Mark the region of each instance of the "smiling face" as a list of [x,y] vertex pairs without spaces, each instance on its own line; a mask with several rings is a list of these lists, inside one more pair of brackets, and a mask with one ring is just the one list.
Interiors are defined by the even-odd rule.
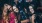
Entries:
[[4,4],[3,14],[6,15],[8,10],[10,10],[11,6],[7,4]]
[[4,4],[3,14],[6,15],[7,13],[8,6],[7,5],[9,4]]
[[12,5],[4,4],[4,8],[8,8],[8,10],[11,6]]
[[19,12],[18,8],[15,6],[13,6],[14,13],[15,12]]
[[30,12],[33,13],[34,13],[33,6],[29,6]]
[[12,6],[7,4],[5,4],[4,7],[10,11],[12,11]]

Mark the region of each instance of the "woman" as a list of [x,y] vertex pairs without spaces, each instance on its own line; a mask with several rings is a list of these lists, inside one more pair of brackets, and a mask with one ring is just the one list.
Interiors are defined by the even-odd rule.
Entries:
[[4,4],[3,14],[2,15],[3,19],[3,23],[8,23],[8,17],[7,12],[10,7],[10,5],[6,4]]
[[10,7],[9,10],[10,11],[9,14],[9,23],[16,23],[16,19],[17,21],[16,16],[14,12],[12,7]]

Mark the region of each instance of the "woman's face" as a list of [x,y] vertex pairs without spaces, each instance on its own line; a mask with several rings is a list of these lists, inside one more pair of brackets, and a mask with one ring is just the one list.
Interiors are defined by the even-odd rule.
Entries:
[[11,6],[12,5],[4,4],[4,7],[9,9]]
[[19,12],[18,8],[15,6],[13,6],[14,13],[15,12]]
[[8,8],[8,4],[4,4],[4,7],[3,12],[5,16],[7,13]]
[[4,7],[10,11],[12,11],[12,6],[7,4],[5,4]]
[[29,6],[30,12],[33,13],[34,13],[33,6]]

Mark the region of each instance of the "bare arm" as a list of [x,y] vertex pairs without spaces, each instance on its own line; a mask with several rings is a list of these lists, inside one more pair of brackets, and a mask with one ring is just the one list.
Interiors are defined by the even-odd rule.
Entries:
[[35,14],[33,14],[32,17],[32,23],[36,23],[34,22],[35,16]]

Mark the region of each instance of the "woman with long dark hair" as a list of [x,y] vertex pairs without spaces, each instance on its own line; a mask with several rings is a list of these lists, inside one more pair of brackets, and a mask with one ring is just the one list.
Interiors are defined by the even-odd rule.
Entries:
[[10,11],[9,14],[9,23],[17,23],[17,22],[16,19],[17,21],[16,14],[14,12],[12,7],[10,7],[9,10]]

